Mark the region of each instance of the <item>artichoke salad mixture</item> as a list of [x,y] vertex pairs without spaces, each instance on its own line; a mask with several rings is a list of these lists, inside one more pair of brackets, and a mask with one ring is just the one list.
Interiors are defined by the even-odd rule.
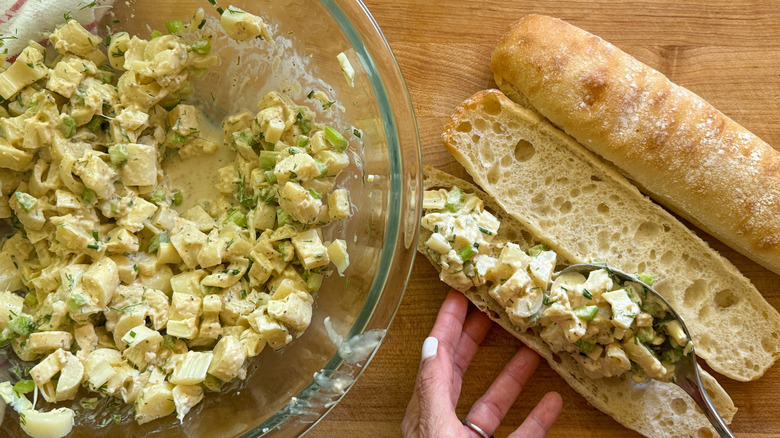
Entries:
[[647,294],[644,283],[652,284],[652,275],[640,273],[641,282],[621,282],[607,267],[589,272],[587,278],[578,272],[554,275],[558,255],[541,244],[531,248],[526,252],[513,242],[494,241],[501,222],[485,208],[481,199],[454,186],[449,191],[444,189],[425,191],[421,226],[432,233],[425,243],[427,255],[439,266],[441,279],[454,288],[464,292],[473,287],[487,287],[488,295],[503,308],[512,324],[522,331],[533,330],[555,352],[569,353],[591,378],[618,377],[630,372],[634,381],[641,382],[649,378],[669,382],[674,376],[675,363],[693,347],[678,320],[674,320],[660,303],[653,302]]
[[[74,424],[74,413],[69,407],[40,412],[27,397],[40,394],[47,402],[72,401],[81,387],[132,405],[138,424],[175,413],[180,421],[207,391],[219,391],[223,383],[245,378],[248,360],[268,346],[278,350],[303,333],[311,322],[313,295],[334,266],[341,274],[349,263],[345,240],[323,241],[322,226],[351,216],[348,191],[334,188],[335,178],[349,163],[347,139],[334,129],[314,122],[312,111],[273,91],[259,100],[257,113],[241,112],[224,119],[221,135],[211,136],[197,108],[181,101],[193,91],[190,80],[220,61],[210,48],[214,34],[206,28],[202,9],[190,23],[169,20],[166,34],[154,30],[148,40],[121,32],[102,40],[71,19],[50,35],[48,49],[32,41],[14,61],[0,70],[0,216],[13,224],[0,252],[0,343],[24,361],[36,362],[25,381],[0,383],[0,396],[19,413],[21,427],[31,436],[65,436]],[[235,158],[225,167],[208,169],[218,173],[217,196],[208,200],[196,191],[179,190],[167,182],[163,162],[172,155],[184,160],[215,154],[228,147]],[[266,23],[258,17],[232,7],[221,15],[222,28],[234,40],[271,39]]]

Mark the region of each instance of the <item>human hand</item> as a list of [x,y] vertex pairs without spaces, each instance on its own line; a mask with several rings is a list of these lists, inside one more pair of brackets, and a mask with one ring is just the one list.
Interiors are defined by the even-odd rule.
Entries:
[[[457,418],[455,410],[460,393],[462,377],[493,322],[478,309],[468,312],[468,298],[452,289],[443,303],[430,335],[423,344],[422,357],[413,395],[402,423],[403,437],[483,438],[478,432],[466,426]],[[524,346],[515,355],[505,367],[486,392],[472,407],[465,420],[481,429],[488,437],[493,434],[537,367],[540,357],[532,350]],[[562,400],[559,394],[552,392],[545,395],[520,426],[510,434],[509,438],[529,438],[544,437],[562,410]]]

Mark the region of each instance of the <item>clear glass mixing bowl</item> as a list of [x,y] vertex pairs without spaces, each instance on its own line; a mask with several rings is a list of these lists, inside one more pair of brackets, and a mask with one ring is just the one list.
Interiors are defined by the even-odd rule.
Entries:
[[[250,364],[247,381],[236,383],[227,392],[207,394],[205,400],[190,412],[181,426],[174,415],[139,426],[123,411],[102,408],[79,415],[71,437],[189,436],[194,437],[272,436],[279,437],[298,436],[310,428],[340,400],[373,356],[373,349],[358,363],[348,363],[338,353],[325,328],[324,319],[329,317],[336,332],[348,339],[368,332],[367,339],[381,339],[392,321],[406,286],[415,252],[421,202],[421,158],[418,135],[410,98],[395,58],[376,23],[362,2],[347,0],[234,0],[230,4],[264,17],[274,30],[275,42],[272,46],[255,40],[246,47],[234,47],[221,38],[215,44],[223,63],[195,83],[196,96],[208,118],[219,124],[223,116],[241,109],[251,109],[269,89],[285,90],[295,101],[319,110],[318,119],[336,125],[346,133],[357,127],[363,135],[361,139],[352,138],[353,163],[340,183],[349,189],[355,212],[343,227],[328,229],[326,237],[347,239],[352,263],[345,277],[333,276],[327,279],[316,297],[312,322],[308,330],[280,353],[267,349]],[[181,17],[186,23],[199,6],[205,9],[210,25],[218,29],[216,8],[206,0],[117,0],[111,9],[100,9],[110,1],[102,1],[94,6],[98,20],[92,30],[103,35],[120,29],[147,38],[153,29],[165,31],[165,20]],[[18,425],[18,416],[8,408],[3,416],[0,437],[24,436]],[[315,87],[337,102],[330,111],[322,111],[319,103],[305,96]],[[336,58],[344,51],[355,70],[354,87],[347,83]],[[11,370],[10,350],[0,352],[0,380],[18,380]],[[60,404],[84,412],[77,400]],[[112,421],[111,413],[124,412],[119,422]],[[215,5],[227,9],[229,3],[220,1]],[[74,18],[85,12],[73,11]]]

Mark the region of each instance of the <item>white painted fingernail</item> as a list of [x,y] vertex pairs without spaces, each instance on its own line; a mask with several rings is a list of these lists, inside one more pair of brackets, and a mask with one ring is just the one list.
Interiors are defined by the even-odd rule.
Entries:
[[424,342],[422,346],[422,361],[427,359],[436,357],[437,353],[438,343],[438,339],[434,337],[427,337]]

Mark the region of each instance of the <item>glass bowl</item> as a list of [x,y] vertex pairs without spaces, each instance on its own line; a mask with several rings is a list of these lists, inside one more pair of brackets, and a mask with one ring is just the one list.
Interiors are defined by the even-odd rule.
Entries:
[[[274,44],[258,40],[238,47],[219,37],[214,45],[223,62],[200,80],[193,80],[197,103],[212,122],[219,123],[224,115],[243,109],[253,110],[266,91],[282,90],[300,104],[305,104],[318,112],[316,119],[336,126],[348,133],[357,128],[362,137],[349,136],[353,162],[338,182],[350,191],[354,214],[346,223],[325,230],[325,239],[343,238],[348,241],[351,264],[344,277],[334,275],[326,279],[316,297],[311,325],[304,334],[278,353],[268,348],[250,362],[247,380],[233,383],[224,393],[208,393],[203,401],[187,415],[182,425],[173,415],[139,426],[126,410],[107,409],[105,405],[88,412],[76,400],[55,405],[71,407],[79,413],[71,437],[181,436],[196,437],[270,436],[275,437],[298,436],[310,428],[336,404],[361,374],[395,316],[407,283],[415,253],[422,195],[420,146],[411,101],[397,63],[376,22],[362,3],[348,0],[233,0],[229,4],[263,17],[274,32]],[[97,2],[91,10],[66,11],[79,21],[94,17],[92,31],[104,35],[121,29],[148,39],[153,29],[165,31],[165,21],[179,17],[187,23],[197,8],[204,7],[209,25],[219,29],[217,12],[208,0],[117,0],[112,8],[104,8],[108,1]],[[0,436],[25,436],[18,427],[18,416],[8,408],[4,415]],[[10,350],[0,350],[0,380],[18,380],[11,369],[15,365]],[[355,70],[353,87],[347,82],[336,57],[343,51]],[[321,102],[306,97],[315,88],[337,102],[328,110],[321,109]],[[332,327],[330,337],[324,321],[328,316]],[[50,1],[51,8],[63,8],[59,1]],[[339,354],[338,337],[346,338]],[[227,9],[229,3],[220,1],[215,5]],[[36,407],[51,408],[39,401]],[[62,17],[62,11],[48,15]]]

